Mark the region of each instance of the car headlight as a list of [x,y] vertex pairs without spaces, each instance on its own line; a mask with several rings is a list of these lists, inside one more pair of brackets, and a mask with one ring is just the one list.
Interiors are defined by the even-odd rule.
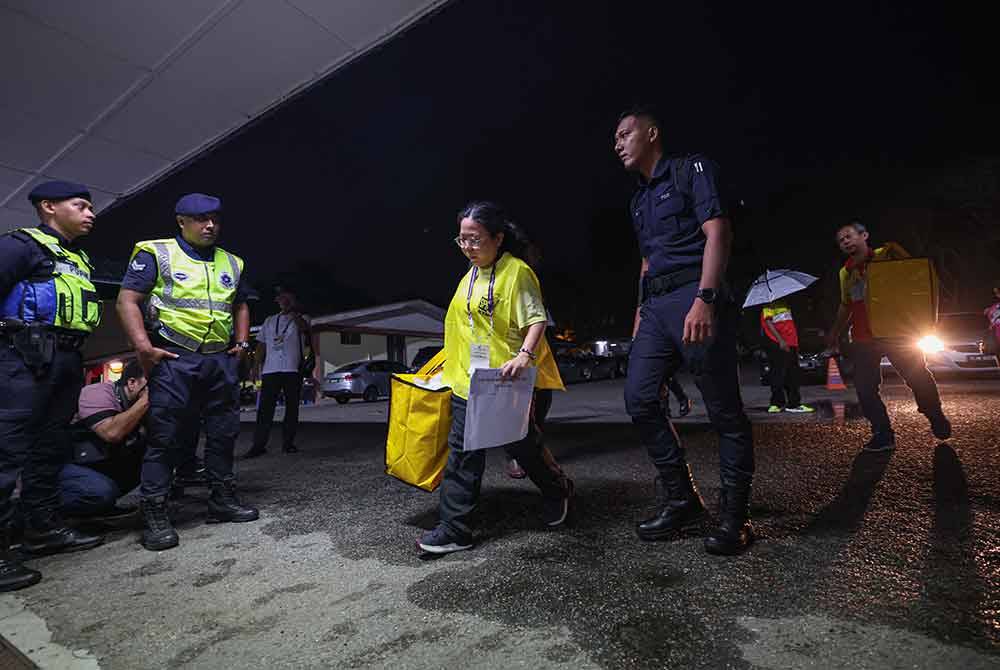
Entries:
[[935,354],[944,350],[944,343],[937,337],[933,335],[928,335],[917,341],[917,347],[926,354]]

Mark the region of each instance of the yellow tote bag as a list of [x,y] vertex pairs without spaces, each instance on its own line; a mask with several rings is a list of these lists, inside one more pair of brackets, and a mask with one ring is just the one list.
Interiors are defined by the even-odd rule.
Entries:
[[404,482],[428,491],[434,491],[440,483],[448,457],[447,439],[451,425],[451,390],[433,379],[443,365],[444,357],[443,349],[416,374],[397,374],[392,376],[388,434],[386,446],[386,473]]

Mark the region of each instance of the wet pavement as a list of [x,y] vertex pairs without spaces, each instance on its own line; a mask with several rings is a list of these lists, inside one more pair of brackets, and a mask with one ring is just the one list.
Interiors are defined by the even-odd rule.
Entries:
[[[944,404],[955,425],[955,439],[938,443],[900,385],[887,389],[899,447],[891,454],[860,453],[867,431],[847,393],[827,400],[817,391],[818,414],[757,422],[761,413],[753,401],[758,470],[751,510],[759,540],[744,557],[728,558],[705,555],[699,531],[662,543],[641,543],[632,528],[651,509],[653,472],[629,425],[591,411],[620,401],[620,381],[588,385],[558,398],[546,441],[576,485],[577,497],[571,527],[546,531],[536,518],[541,504],[531,484],[504,476],[502,451],[492,451],[482,496],[481,535],[476,549],[429,561],[416,556],[413,539],[436,521],[436,497],[382,475],[383,425],[350,422],[302,425],[298,455],[272,454],[238,464],[244,498],[261,506],[263,519],[255,524],[204,526],[203,492],[195,490],[176,507],[182,546],[157,555],[136,545],[137,534],[117,531],[96,551],[33,561],[46,575],[39,586],[0,597],[0,631],[17,645],[53,654],[62,649],[79,664],[48,667],[156,668],[414,668],[471,667],[596,668],[993,668],[1000,667],[1000,445],[1000,381],[943,384]],[[714,512],[718,485],[716,440],[705,425],[693,419],[678,426],[702,492]],[[250,427],[245,425],[240,448],[247,447]]]

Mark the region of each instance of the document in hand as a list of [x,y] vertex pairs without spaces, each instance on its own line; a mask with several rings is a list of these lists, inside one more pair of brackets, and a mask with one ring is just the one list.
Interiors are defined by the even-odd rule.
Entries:
[[481,368],[475,370],[471,379],[466,415],[464,437],[464,450],[474,450],[500,446],[519,441],[528,434],[530,408],[537,370],[533,368],[523,369],[517,379],[502,379],[498,368]]

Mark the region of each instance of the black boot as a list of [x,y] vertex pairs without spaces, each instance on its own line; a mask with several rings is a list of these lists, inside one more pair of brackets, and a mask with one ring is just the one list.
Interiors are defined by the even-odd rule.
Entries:
[[143,499],[140,504],[145,527],[142,536],[142,544],[148,551],[161,551],[176,547],[179,543],[179,538],[169,519],[166,497],[161,496],[156,498]]
[[658,501],[661,507],[656,515],[638,524],[637,533],[640,538],[647,541],[661,540],[678,531],[698,526],[703,520],[705,511],[704,504],[694,483],[689,466],[662,473],[657,479]]
[[235,484],[231,481],[225,482],[216,482],[212,484],[211,494],[208,500],[208,523],[237,522],[244,522],[255,521],[260,517],[257,508],[243,506],[238,499],[235,492]]
[[5,529],[0,532],[0,592],[13,591],[31,586],[39,582],[42,577],[41,573],[23,566],[10,548],[11,540],[11,534],[9,530]]
[[103,543],[104,539],[103,535],[95,535],[84,533],[67,525],[58,515],[53,514],[40,520],[35,519],[25,528],[22,541],[22,550],[30,554],[43,555],[72,552],[90,549]]
[[749,519],[749,502],[751,487],[749,481],[734,485],[724,484],[719,495],[719,524],[704,541],[705,548],[708,553],[723,555],[735,555],[743,552],[754,540],[753,529]]

